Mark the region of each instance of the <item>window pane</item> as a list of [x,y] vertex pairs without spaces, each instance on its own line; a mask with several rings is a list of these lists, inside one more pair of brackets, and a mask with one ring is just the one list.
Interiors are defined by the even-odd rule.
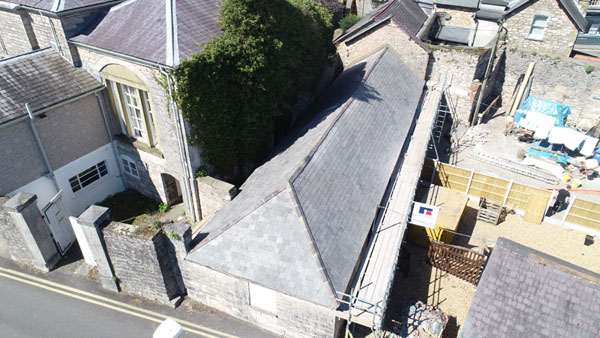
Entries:
[[125,172],[130,173],[130,169],[128,163],[128,161],[124,159],[122,159],[122,161]]
[[532,26],[530,37],[539,38],[543,37],[544,30],[543,28],[533,27]]
[[533,22],[533,26],[542,27],[542,28],[546,26],[547,17],[541,16],[535,16]]

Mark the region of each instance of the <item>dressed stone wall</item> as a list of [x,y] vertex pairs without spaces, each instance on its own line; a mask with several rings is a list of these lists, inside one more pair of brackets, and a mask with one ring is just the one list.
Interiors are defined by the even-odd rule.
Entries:
[[[578,30],[559,3],[558,0],[532,0],[521,8],[510,14],[505,19],[504,27],[508,29],[508,36],[507,40],[509,48],[515,48],[531,53],[535,51],[538,54],[565,57],[569,56],[572,47],[577,35]],[[528,38],[533,20],[535,15],[543,15],[548,17],[547,23],[542,41],[535,40]]]
[[[155,81],[155,77],[160,76],[159,70],[153,68],[99,53],[82,47],[77,47],[77,53],[83,68],[98,79],[101,69],[110,64],[118,64],[135,73],[145,84],[149,94],[158,140],[158,146],[152,149],[126,140],[118,142],[118,149],[121,154],[128,156],[138,163],[138,167],[144,172],[139,179],[126,174],[128,186],[135,189],[152,198],[157,198],[165,202],[167,201],[166,193],[161,174],[169,174],[178,180],[181,187],[188,214],[193,214],[190,208],[191,204],[187,201],[184,186],[186,180],[176,128],[175,117],[167,110],[168,100],[164,88]],[[201,164],[200,153],[197,148],[189,146],[190,157],[192,165],[192,170],[190,177]],[[114,134],[119,134],[121,129],[118,125],[117,116],[111,105],[107,104],[105,108],[111,116]],[[193,178],[189,177],[191,187],[193,184]],[[123,135],[120,140],[127,139]]]
[[409,37],[402,29],[392,22],[390,22],[353,41],[345,41],[337,45],[338,52],[345,68],[361,60],[386,46],[390,46],[414,72],[425,78],[429,57],[429,53]]
[[[600,100],[593,97],[600,97],[600,66],[596,63],[582,60],[551,57],[543,55],[532,56],[530,52],[516,50],[506,50],[507,55],[504,78],[504,82],[497,82],[496,92],[502,92],[503,102],[508,103],[517,83],[520,75],[525,73],[530,62],[535,62],[532,85],[530,95],[568,105],[573,113],[568,118],[567,122],[572,125],[586,130],[598,124],[600,120]],[[595,69],[588,74],[585,68],[589,65],[595,65]]]
[[248,281],[213,270],[193,262],[185,261],[182,270],[189,297],[201,303],[262,327],[276,333],[291,337],[332,337],[334,333],[335,321],[334,311],[318,305],[276,291],[276,314],[270,314],[249,305],[249,288]]
[[18,13],[8,10],[0,9],[0,38],[6,50],[4,51],[0,48],[0,55],[14,56],[31,51],[32,47],[29,42],[21,17]]
[[226,201],[233,199],[237,193],[237,190],[235,186],[226,182],[214,178],[209,176],[196,178],[198,189],[198,193],[200,197],[201,210],[203,219],[209,217],[218,211]]

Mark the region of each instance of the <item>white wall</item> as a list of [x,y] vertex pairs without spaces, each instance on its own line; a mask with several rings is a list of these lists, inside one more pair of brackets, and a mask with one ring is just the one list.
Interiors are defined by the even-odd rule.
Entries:
[[[62,200],[67,213],[71,216],[78,216],[92,204],[101,201],[109,195],[122,191],[125,189],[121,178],[117,160],[115,158],[109,143],[59,168],[54,170],[55,176],[62,191]],[[50,178],[44,177],[40,178],[23,186],[7,195],[12,196],[21,191],[32,193],[38,195],[37,205],[41,210],[51,199],[57,192]],[[103,160],[106,161],[106,165],[108,174],[73,194],[68,179]]]

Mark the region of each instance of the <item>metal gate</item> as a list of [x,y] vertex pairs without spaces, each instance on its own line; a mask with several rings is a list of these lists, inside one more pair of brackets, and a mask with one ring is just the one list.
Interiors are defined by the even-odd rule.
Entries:
[[76,238],[72,228],[68,219],[65,215],[65,213],[60,196],[54,198],[50,202],[42,211],[44,218],[50,229],[54,240],[61,255],[64,255],[74,242],[75,242]]

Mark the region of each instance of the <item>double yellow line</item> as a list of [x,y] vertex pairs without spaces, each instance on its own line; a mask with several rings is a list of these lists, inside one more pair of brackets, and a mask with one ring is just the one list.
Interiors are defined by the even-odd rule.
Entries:
[[222,337],[231,338],[237,338],[235,336],[210,328],[190,322],[168,316],[108,298],[47,280],[6,268],[0,267],[0,276],[66,296],[110,309],[155,322],[160,323],[167,318],[171,318],[175,320],[182,326],[184,331],[196,334],[203,337],[216,338]]

